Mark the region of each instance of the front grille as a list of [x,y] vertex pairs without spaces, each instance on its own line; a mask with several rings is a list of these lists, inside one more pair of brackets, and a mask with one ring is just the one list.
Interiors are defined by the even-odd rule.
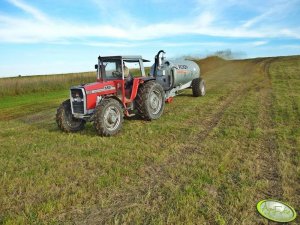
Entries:
[[72,103],[73,107],[73,112],[75,113],[84,114],[84,102],[77,102],[73,101]]
[[71,97],[72,101],[73,113],[84,114],[84,106],[85,102],[83,90],[78,88],[72,88],[71,91]]
[[82,100],[83,96],[82,89],[77,89],[73,88],[75,89],[71,89],[71,94],[72,98],[80,97]]

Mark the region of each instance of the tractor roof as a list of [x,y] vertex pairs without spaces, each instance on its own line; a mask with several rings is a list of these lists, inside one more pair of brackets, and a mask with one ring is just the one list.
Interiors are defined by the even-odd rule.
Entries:
[[[122,58],[124,61],[131,62],[135,62],[141,59],[142,60],[144,61],[142,62],[150,62],[150,60],[143,59],[142,56],[138,55],[125,56],[125,55],[123,56],[107,56],[101,57],[103,59],[118,59]],[[100,55],[99,57],[100,58]]]

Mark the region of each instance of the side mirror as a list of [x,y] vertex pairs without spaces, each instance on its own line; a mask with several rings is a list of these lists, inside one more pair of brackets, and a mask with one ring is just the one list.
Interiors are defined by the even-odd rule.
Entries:
[[96,71],[98,68],[98,64],[96,64],[95,67]]

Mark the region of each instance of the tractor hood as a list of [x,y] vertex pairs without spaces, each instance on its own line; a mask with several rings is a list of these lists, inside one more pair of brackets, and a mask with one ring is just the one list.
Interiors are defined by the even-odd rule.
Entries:
[[109,95],[113,95],[117,92],[117,88],[122,86],[120,85],[119,85],[117,81],[107,81],[105,82],[96,82],[82,85],[73,87],[71,89],[71,97],[72,99],[72,94],[74,91],[78,91],[82,92],[82,97],[84,102],[85,108],[84,112],[88,114],[93,111],[99,101],[99,97]]
[[116,86],[114,82],[112,81],[108,82],[96,82],[88,84],[83,85],[83,87],[85,90],[87,95],[94,94],[100,95],[104,94],[108,94],[106,93],[109,92],[113,90],[116,90]]

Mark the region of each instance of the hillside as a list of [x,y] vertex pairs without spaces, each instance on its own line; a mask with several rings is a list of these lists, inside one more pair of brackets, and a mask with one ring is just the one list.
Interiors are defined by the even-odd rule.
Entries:
[[[292,205],[299,214],[300,200],[300,56],[292,56],[228,61],[213,57],[198,61],[207,85],[207,96],[199,98],[191,97],[191,90],[186,90],[179,96],[175,97],[173,103],[166,105],[165,112],[159,120],[150,122],[136,119],[126,119],[121,133],[117,137],[105,138],[97,136],[91,123],[84,131],[74,134],[63,133],[56,127],[55,118],[56,109],[63,100],[68,98],[68,90],[61,88],[44,92],[40,90],[26,92],[16,95],[7,95],[0,97],[0,200],[0,222],[4,224],[62,223],[81,224],[123,224],[225,224],[273,224],[256,213],[256,204],[259,200],[269,198],[279,199]],[[299,217],[290,224],[300,224]]]

